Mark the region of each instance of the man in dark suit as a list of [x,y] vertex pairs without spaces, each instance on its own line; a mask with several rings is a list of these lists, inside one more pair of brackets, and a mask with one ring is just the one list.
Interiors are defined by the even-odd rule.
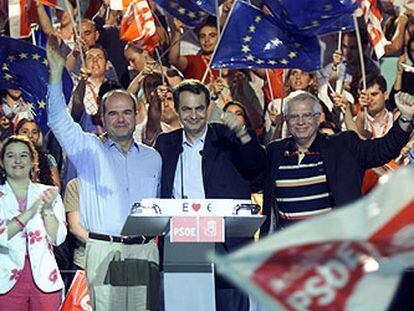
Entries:
[[[207,112],[210,100],[209,90],[200,82],[196,80],[185,80],[173,91],[174,105],[183,128],[172,132],[160,135],[157,139],[155,146],[163,158],[161,197],[166,198],[195,198],[199,199],[210,198],[222,198],[249,199],[252,192],[252,182],[263,171],[265,160],[265,153],[253,132],[248,131],[231,113],[224,113],[222,119],[223,124],[207,124]],[[216,294],[217,310],[248,310],[248,298],[240,292],[229,285],[219,281],[218,290]],[[225,249],[231,248],[237,244],[233,241],[220,246]]]
[[[347,131],[331,136],[326,136],[318,132],[318,127],[320,123],[321,109],[318,99],[309,93],[302,91],[293,92],[286,100],[283,113],[287,123],[288,129],[292,137],[274,142],[267,146],[267,167],[265,171],[264,192],[264,212],[270,219],[270,214],[274,210],[277,221],[277,228],[283,228],[297,221],[325,213],[336,207],[347,204],[361,197],[362,178],[366,169],[380,166],[397,157],[407,142],[412,130],[412,121],[414,113],[414,97],[407,94],[400,94],[397,105],[400,111],[401,115],[388,133],[382,138],[362,141],[355,132]],[[269,227],[269,221],[262,228],[265,232]]]

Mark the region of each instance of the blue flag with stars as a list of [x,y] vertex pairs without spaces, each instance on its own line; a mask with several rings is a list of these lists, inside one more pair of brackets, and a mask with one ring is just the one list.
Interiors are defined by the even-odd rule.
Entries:
[[[9,89],[21,89],[23,98],[33,114],[37,123],[40,127],[44,135],[48,131],[47,123],[46,100],[49,71],[48,63],[45,50],[41,48],[17,39],[2,36],[0,39],[0,90]],[[63,87],[65,98],[67,103],[69,102],[73,85],[72,80],[65,69],[63,76]]]
[[253,6],[244,2],[237,1],[234,5],[213,56],[211,67],[216,69],[223,68],[299,68],[305,71],[312,71],[320,69],[321,65],[320,56],[320,46],[316,37],[293,36],[281,28],[276,25],[272,17]]
[[212,15],[216,16],[216,1],[218,1],[218,5],[221,5],[226,0],[193,0],[197,5],[205,11]]
[[291,33],[305,35],[309,36],[320,35],[343,30],[349,30],[354,28],[354,24],[352,15],[358,6],[358,2],[354,0],[267,0],[263,0],[264,4],[268,7],[274,17],[277,24]]
[[190,27],[195,27],[201,23],[202,23],[205,18],[210,14],[205,11],[199,6],[194,2],[190,0],[154,0],[155,4],[156,3],[164,9],[170,14],[174,17],[180,20],[181,22]]

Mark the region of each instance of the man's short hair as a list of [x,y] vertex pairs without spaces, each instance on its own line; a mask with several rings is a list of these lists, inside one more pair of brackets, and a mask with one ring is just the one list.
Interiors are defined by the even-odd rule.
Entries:
[[[366,77],[366,87],[367,89],[374,86],[374,85],[378,85],[379,87],[379,88],[383,93],[387,91],[387,84],[385,78],[381,75],[368,74]],[[363,88],[362,80],[361,79],[360,86],[360,90],[364,89]]]
[[210,15],[209,15],[204,22],[199,25],[195,30],[196,33],[198,38],[199,38],[199,34],[202,28],[207,27],[205,26],[213,27],[217,29],[217,20],[214,16]]
[[289,113],[289,106],[295,102],[301,102],[309,100],[312,102],[313,106],[313,112],[316,113],[321,113],[322,111],[322,107],[319,101],[319,99],[310,93],[305,91],[300,90],[290,93],[288,97],[286,97],[285,102],[283,106],[283,113],[286,117]]
[[106,102],[110,99],[109,98],[116,94],[122,94],[128,96],[131,100],[133,104],[133,110],[135,114],[137,110],[137,100],[135,96],[131,93],[121,88],[115,88],[117,89],[113,89],[103,95],[100,106],[99,107],[101,116],[105,114],[106,107],[105,109]]
[[84,53],[86,54],[92,49],[98,49],[102,51],[104,55],[105,61],[108,61],[108,55],[105,49],[102,45],[98,44],[93,44],[95,45],[90,46],[86,52]]
[[210,103],[210,93],[206,86],[199,81],[200,80],[191,79],[187,79],[178,84],[178,86],[174,89],[173,94],[174,103],[174,107],[177,112],[179,111],[179,104],[180,106],[179,98],[181,93],[187,91],[198,95],[203,93],[205,97],[206,107],[208,107]]

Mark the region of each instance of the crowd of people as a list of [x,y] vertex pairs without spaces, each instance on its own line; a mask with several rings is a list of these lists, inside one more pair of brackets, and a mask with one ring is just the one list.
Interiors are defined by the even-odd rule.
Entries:
[[[252,193],[263,193],[263,214],[268,217],[261,229],[261,235],[285,228],[301,220],[323,214],[354,201],[373,189],[380,178],[399,167],[411,165],[414,160],[413,118],[414,114],[414,10],[409,5],[398,7],[378,0],[383,18],[383,31],[389,42],[381,59],[376,58],[364,21],[359,20],[366,76],[361,67],[356,31],[324,35],[320,39],[324,46],[321,70],[306,72],[298,68],[284,69],[210,69],[209,64],[234,0],[226,0],[220,7],[220,17],[211,16],[192,30],[149,0],[149,5],[155,18],[159,43],[156,54],[132,42],[120,40],[121,11],[111,11],[108,0],[104,0],[93,19],[83,19],[72,25],[70,14],[76,17],[76,1],[68,1],[70,12],[57,10],[50,18],[41,2],[36,5],[39,25],[48,38],[46,50],[50,73],[47,102],[47,121],[51,132],[43,133],[20,89],[1,89],[0,124],[1,144],[0,205],[0,310],[58,310],[64,285],[69,286],[71,278],[58,270],[85,270],[93,310],[157,310],[162,307],[160,271],[163,239],[138,236],[123,237],[121,231],[132,205],[144,198],[204,199],[250,199]],[[218,276],[216,286],[216,310],[249,310],[249,296]],[[139,277],[131,282],[109,272],[114,257],[132,261]],[[62,89],[62,75],[65,70],[71,74],[74,85],[70,102],[66,103]],[[218,252],[227,252],[249,243],[252,239],[229,239],[216,247]],[[392,59],[396,60],[394,70],[381,68]],[[260,1],[251,1],[266,12]]]

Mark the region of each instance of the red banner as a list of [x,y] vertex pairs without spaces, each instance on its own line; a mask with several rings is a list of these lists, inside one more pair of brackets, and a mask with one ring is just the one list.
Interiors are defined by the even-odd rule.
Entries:
[[146,0],[131,0],[121,22],[120,36],[121,40],[130,42],[131,41],[148,51],[152,52],[158,44],[158,40],[154,18]]

